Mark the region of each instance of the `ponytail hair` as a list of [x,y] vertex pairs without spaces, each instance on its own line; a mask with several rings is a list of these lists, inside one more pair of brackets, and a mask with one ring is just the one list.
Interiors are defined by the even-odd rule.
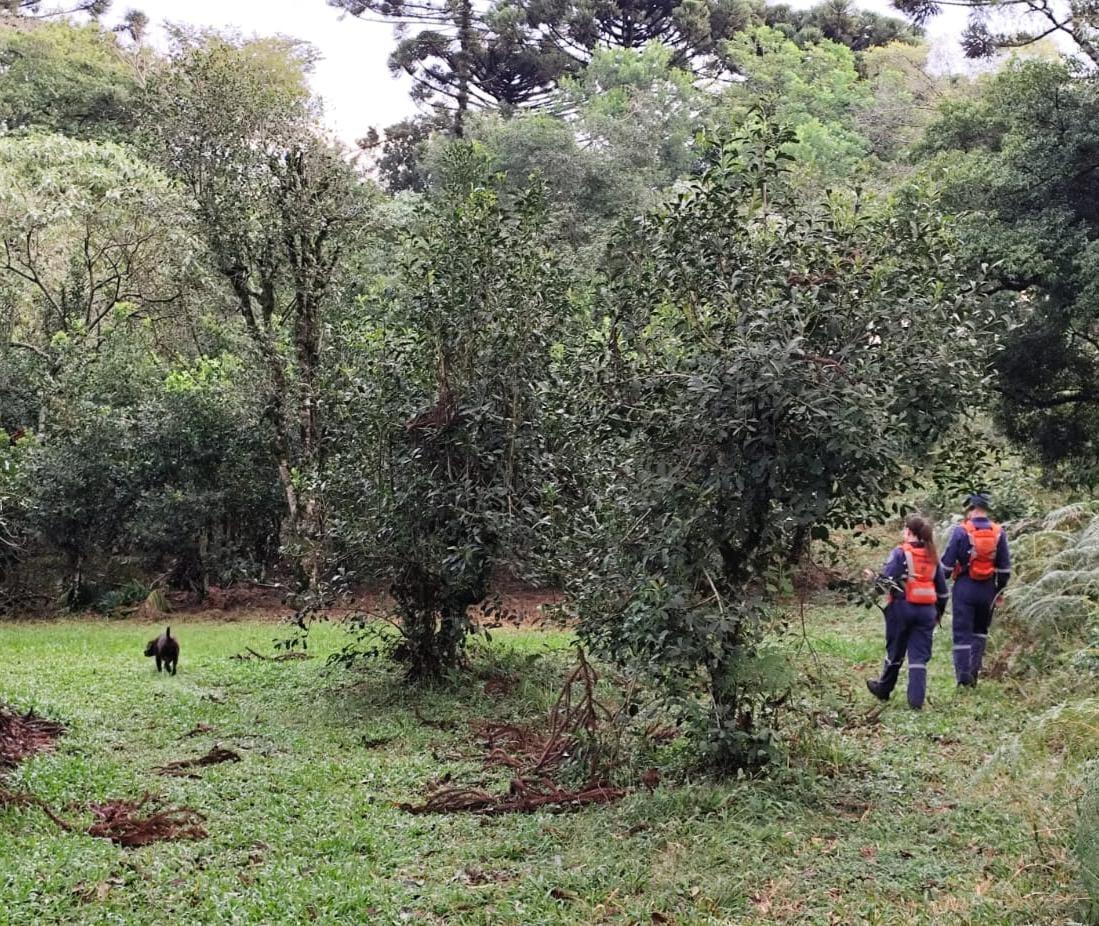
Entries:
[[934,531],[933,526],[929,520],[917,515],[909,515],[905,522],[905,527],[913,533],[923,544],[936,563],[940,560],[934,541]]

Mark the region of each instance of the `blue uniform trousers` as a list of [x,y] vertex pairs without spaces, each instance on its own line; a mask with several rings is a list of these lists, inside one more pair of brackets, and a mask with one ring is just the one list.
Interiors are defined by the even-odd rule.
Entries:
[[922,707],[926,694],[927,666],[932,654],[933,633],[936,621],[936,608],[932,605],[917,605],[900,598],[891,602],[885,609],[886,639],[886,649],[887,653],[879,683],[883,695],[888,696],[895,686],[906,655],[908,659],[908,679],[907,696],[909,704],[916,709]]
[[995,580],[976,581],[963,574],[954,583],[952,605],[953,658],[956,680],[959,684],[971,684],[976,682],[980,672],[991,622],[994,602],[998,593]]

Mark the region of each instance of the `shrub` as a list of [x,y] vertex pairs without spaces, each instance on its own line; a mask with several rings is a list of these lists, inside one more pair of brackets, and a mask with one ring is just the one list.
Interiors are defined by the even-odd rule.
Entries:
[[834,527],[850,527],[884,515],[887,496],[905,482],[904,466],[924,453],[950,419],[976,370],[944,342],[944,328],[968,338],[968,326],[981,324],[980,304],[950,258],[951,236],[928,202],[915,193],[877,206],[838,194],[807,200],[787,181],[787,133],[759,119],[737,136],[703,150],[709,165],[700,177],[682,185],[672,203],[647,215],[613,244],[594,330],[571,364],[585,379],[573,391],[587,405],[559,446],[576,449],[588,499],[572,508],[565,543],[573,552],[569,582],[584,638],[602,654],[659,679],[682,704],[702,706],[712,758],[725,767],[755,766],[768,758],[789,675],[770,640],[769,609],[779,570]]

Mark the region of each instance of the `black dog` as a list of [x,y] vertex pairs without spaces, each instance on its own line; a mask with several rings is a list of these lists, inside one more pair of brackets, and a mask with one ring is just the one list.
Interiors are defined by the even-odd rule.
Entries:
[[180,648],[177,640],[171,637],[169,626],[164,633],[147,644],[145,651],[145,657],[155,657],[157,671],[160,672],[163,664],[164,669],[175,675],[178,662]]

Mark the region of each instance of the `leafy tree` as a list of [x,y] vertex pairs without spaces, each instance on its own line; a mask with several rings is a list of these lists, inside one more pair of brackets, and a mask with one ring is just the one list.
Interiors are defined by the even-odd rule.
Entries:
[[859,130],[858,117],[871,100],[871,86],[861,79],[854,53],[846,47],[826,39],[801,47],[776,29],[763,26],[742,33],[722,44],[720,54],[728,69],[744,78],[732,84],[722,96],[723,121],[734,125],[744,120],[751,109],[759,107],[793,129],[797,137],[792,149],[799,171],[818,180],[849,176],[865,166],[870,144]]
[[997,352],[980,343],[966,348],[991,355],[997,373],[993,398],[1001,425],[1009,436],[1035,449],[1040,459],[1049,466],[1064,465],[1065,474],[1085,481],[1096,478],[1095,460],[1099,457],[1099,312],[1095,279],[1099,261],[1099,89],[1092,80],[1079,79],[1072,65],[1063,62],[1019,61],[988,81],[979,97],[947,101],[938,120],[929,128],[922,152],[931,158],[926,169],[940,178],[947,207],[968,213],[963,225],[970,260],[989,263],[1006,308],[1018,321]]
[[896,43],[916,43],[922,30],[907,25],[904,20],[867,10],[859,10],[848,0],[827,0],[809,8],[797,9],[785,4],[768,5],[764,12],[764,23],[782,32],[800,45],[807,45],[826,40],[842,45],[857,53]]
[[121,328],[152,321],[161,329],[182,325],[197,246],[190,233],[185,203],[163,174],[113,143],[85,142],[56,135],[0,138],[0,271],[9,289],[2,311],[6,321],[4,345],[32,353],[40,362],[37,374],[43,392],[36,423],[39,436],[43,434],[49,382],[58,374],[63,360],[60,337],[67,346],[82,345],[88,358]]
[[872,97],[854,112],[854,117],[858,132],[866,138],[874,155],[882,162],[898,163],[904,153],[921,139],[927,127],[937,115],[937,107],[951,95],[968,88],[968,82],[954,77],[932,73],[927,66],[928,46],[893,43],[862,52],[859,63],[860,71]]
[[378,295],[338,326],[330,395],[342,440],[331,449],[328,491],[331,530],[344,568],[353,576],[385,578],[395,601],[401,644],[396,651],[414,678],[431,677],[459,663],[471,624],[468,608],[487,599],[491,576],[505,567],[520,568],[531,560],[552,453],[542,427],[552,405],[555,336],[568,312],[568,285],[545,239],[542,209],[536,192],[509,204],[484,182],[484,166],[469,145],[458,144],[450,150],[446,184],[425,206],[418,229],[408,242],[393,291]]
[[5,77],[0,83],[0,121],[9,130],[32,128],[82,138],[119,140],[131,126],[131,102],[138,84],[138,70],[131,54],[121,48],[116,37],[95,24],[79,26],[66,21],[44,23],[21,23],[5,28],[0,34],[0,65]]
[[[690,143],[714,105],[712,95],[695,87],[690,74],[671,66],[671,51],[655,42],[641,50],[610,49],[597,51],[588,66],[575,77],[564,80],[556,96],[558,108],[568,113],[567,117],[531,111],[507,119],[495,114],[480,114],[469,121],[468,135],[484,147],[494,169],[504,175],[510,190],[524,189],[531,175],[537,173],[553,208],[548,218],[561,239],[581,252],[582,260],[592,265],[612,226],[621,218],[642,211],[679,177],[691,172],[697,165]],[[424,166],[429,174],[439,174],[438,162],[447,145],[441,139],[429,147]]]
[[214,34],[178,36],[173,58],[150,80],[145,105],[145,149],[188,193],[216,269],[233,296],[238,315],[265,364],[268,377],[268,409],[286,504],[285,538],[299,548],[303,581],[316,586],[323,556],[323,517],[318,496],[309,490],[321,467],[322,431],[316,385],[324,324],[323,311],[335,295],[343,253],[365,226],[368,192],[356,180],[340,151],[324,142],[313,120],[314,107],[305,82],[311,58],[307,50],[283,40],[234,41]]
[[1094,64],[1099,65],[1099,8],[1090,0],[1068,0],[1062,3],[1051,0],[951,0],[945,3],[934,0],[893,0],[893,5],[919,26],[940,12],[943,6],[963,7],[970,11],[968,23],[962,37],[962,45],[969,58],[988,58],[1000,50],[1027,47],[1050,37],[1066,39]]
[[54,401],[54,427],[47,442],[33,446],[24,456],[25,522],[39,553],[62,552],[68,568],[65,596],[72,607],[89,604],[98,589],[94,575],[112,556],[133,555],[150,571],[163,575],[173,586],[203,592],[211,577],[229,579],[238,574],[258,575],[277,549],[279,506],[275,461],[262,419],[262,399],[245,367],[231,355],[169,365],[158,359],[148,330],[138,330],[130,341],[107,344],[96,365],[65,365]]
[[914,193],[875,205],[848,194],[808,197],[789,181],[789,135],[758,119],[709,152],[709,166],[699,178],[681,185],[669,206],[652,211],[612,247],[592,342],[603,345],[598,355],[580,346],[570,362],[583,376],[572,388],[581,405],[557,445],[576,448],[579,502],[570,506],[563,547],[575,557],[563,566],[585,638],[605,656],[634,665],[694,705],[696,681],[705,679],[706,727],[720,762],[736,765],[758,762],[768,750],[784,677],[779,659],[766,645],[766,607],[777,570],[815,537],[883,515],[886,496],[904,482],[904,466],[927,450],[979,377],[980,364],[953,349],[953,339],[973,337],[980,316],[973,287],[952,259],[953,238],[933,206]]
[[434,131],[445,131],[447,123],[434,115],[419,115],[399,121],[380,132],[373,128],[357,143],[359,148],[371,156],[373,166],[383,187],[392,194],[407,191],[422,192],[428,188],[429,174],[423,162],[429,141]]

